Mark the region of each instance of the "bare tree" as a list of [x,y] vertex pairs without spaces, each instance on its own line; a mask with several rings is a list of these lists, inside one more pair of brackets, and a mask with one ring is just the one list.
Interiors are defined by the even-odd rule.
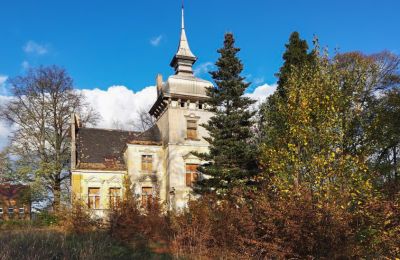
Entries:
[[129,122],[130,125],[132,125],[133,130],[143,132],[147,130],[152,127],[155,123],[155,118],[150,115],[148,111],[150,109],[142,108],[138,110],[137,115],[138,115],[138,119],[134,121]]
[[82,115],[82,123],[93,124],[99,119],[99,115],[84,101],[84,97],[73,88],[73,81],[64,69],[54,66],[49,67],[41,67],[29,70],[26,75],[16,77],[10,80],[12,88],[13,98],[1,109],[0,116],[16,128],[11,137],[11,153],[18,158],[20,167],[30,176],[31,181],[39,181],[46,189],[48,194],[52,195],[53,208],[57,210],[61,200],[61,185],[70,177],[69,164],[70,153],[69,138],[70,116],[75,112]]

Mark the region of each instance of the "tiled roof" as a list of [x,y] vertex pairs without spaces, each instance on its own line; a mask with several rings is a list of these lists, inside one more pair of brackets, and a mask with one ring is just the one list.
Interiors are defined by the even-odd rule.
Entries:
[[123,156],[123,152],[126,145],[128,143],[148,144],[159,143],[161,138],[157,127],[152,127],[152,128],[142,133],[138,132],[108,129],[86,128],[78,128],[76,135],[77,165],[77,169],[108,170],[125,170],[126,168]]
[[14,184],[1,184],[0,187],[0,197],[4,197],[8,199],[15,199],[20,196],[21,196],[21,192],[23,192],[29,189],[29,186],[18,184],[12,185]]
[[153,145],[161,145],[161,134],[157,125],[154,125],[154,126],[138,135],[135,137],[129,140],[128,143],[134,144]]

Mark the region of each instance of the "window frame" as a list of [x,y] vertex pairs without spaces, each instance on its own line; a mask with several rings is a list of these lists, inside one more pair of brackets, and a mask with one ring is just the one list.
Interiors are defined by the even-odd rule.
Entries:
[[[101,191],[100,187],[88,187],[88,205],[89,209],[100,209],[101,207]],[[96,189],[98,190],[98,193],[92,193],[89,191]],[[93,201],[94,203],[94,208],[93,205]]]
[[[186,123],[186,139],[191,140],[199,140],[198,135],[198,120],[193,118],[187,118]],[[193,133],[193,135],[191,134],[189,133]]]
[[[145,208],[146,207],[147,207],[149,202],[152,200],[154,193],[154,187],[150,186],[143,186],[141,190],[141,207]],[[147,188],[150,192],[144,192]]]
[[[121,188],[119,187],[109,187],[109,202],[110,208],[114,208],[119,206],[121,201]],[[111,192],[113,191],[118,191],[115,193]]]
[[153,155],[149,154],[142,154],[141,157],[141,171],[144,172],[149,173],[153,172],[153,164],[154,160]]
[[[185,183],[186,187],[193,187],[194,181],[195,183],[198,179],[199,181],[199,176],[198,167],[201,165],[198,163],[185,163]],[[188,169],[188,166],[195,166],[195,170]]]

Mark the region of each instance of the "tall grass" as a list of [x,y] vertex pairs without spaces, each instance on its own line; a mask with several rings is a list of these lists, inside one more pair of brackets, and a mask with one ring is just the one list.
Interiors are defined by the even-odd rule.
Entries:
[[125,259],[140,258],[140,255],[136,255],[133,251],[119,242],[113,239],[104,232],[97,232],[81,234],[68,234],[60,230],[46,228],[45,229],[12,230],[0,232],[0,259],[28,259],[32,260],[39,259]]

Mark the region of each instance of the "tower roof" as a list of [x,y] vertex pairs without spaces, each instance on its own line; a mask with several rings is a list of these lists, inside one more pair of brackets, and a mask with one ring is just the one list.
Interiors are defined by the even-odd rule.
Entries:
[[182,11],[181,32],[180,39],[177,52],[174,56],[170,64],[170,66],[174,68],[175,70],[175,74],[178,75],[182,75],[193,76],[193,71],[192,67],[195,62],[197,58],[192,52],[190,49],[185,30],[184,19],[184,7],[182,3]]

